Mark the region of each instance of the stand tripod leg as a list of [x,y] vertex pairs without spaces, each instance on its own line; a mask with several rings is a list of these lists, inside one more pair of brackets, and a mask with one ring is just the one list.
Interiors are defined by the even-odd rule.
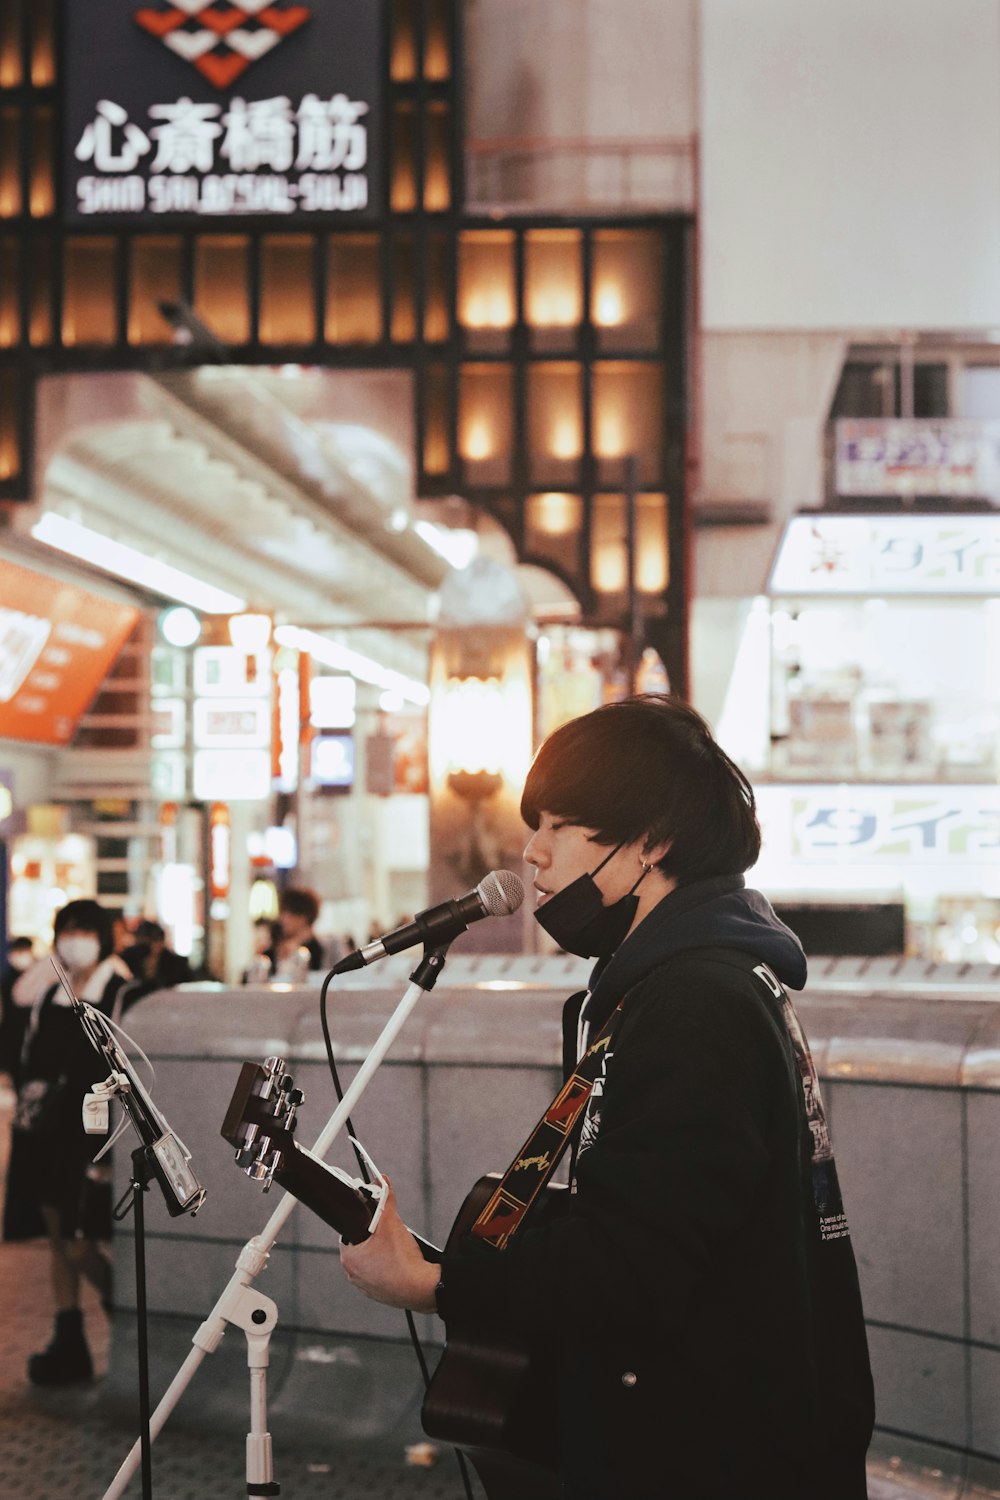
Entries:
[[152,1500],[148,1330],[144,1224],[144,1193],[149,1180],[148,1165],[145,1148],[139,1147],[132,1154],[133,1171],[132,1190],[132,1202],[135,1224],[135,1260],[139,1406],[141,1467],[143,1500]]
[[[280,1485],[273,1479],[272,1442],[267,1423],[267,1373],[270,1335],[276,1322],[276,1306],[272,1302],[269,1307],[256,1305],[251,1316],[255,1326],[246,1330],[250,1384],[250,1427],[246,1443],[246,1476],[248,1497],[280,1495]],[[266,1300],[257,1298],[258,1305]]]

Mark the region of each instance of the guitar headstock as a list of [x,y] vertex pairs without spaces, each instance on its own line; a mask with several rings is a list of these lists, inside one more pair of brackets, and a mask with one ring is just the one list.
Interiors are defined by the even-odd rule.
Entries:
[[245,1061],[220,1132],[236,1152],[236,1162],[251,1179],[261,1182],[267,1192],[288,1154],[295,1150],[294,1135],[298,1108],[305,1097],[286,1070],[284,1059],[274,1056],[266,1058],[263,1065]]

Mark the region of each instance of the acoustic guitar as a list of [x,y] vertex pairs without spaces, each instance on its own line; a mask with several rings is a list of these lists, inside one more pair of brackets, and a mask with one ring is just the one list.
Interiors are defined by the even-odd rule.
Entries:
[[[502,1326],[450,1327],[446,1346],[425,1394],[421,1422],[427,1435],[463,1450],[475,1468],[489,1500],[558,1500],[563,1491],[554,1471],[554,1374],[548,1361]],[[221,1129],[222,1137],[236,1150],[236,1163],[266,1190],[275,1181],[352,1244],[369,1238],[369,1226],[377,1204],[377,1194],[301,1147],[295,1138],[297,1111],[304,1099],[279,1058],[271,1057],[263,1065],[245,1061]],[[467,1234],[497,1187],[497,1174],[481,1177],[464,1201],[448,1237],[444,1253],[452,1251]],[[549,1183],[531,1215],[536,1223],[559,1211],[565,1187]],[[414,1235],[426,1259],[439,1262],[443,1251]]]

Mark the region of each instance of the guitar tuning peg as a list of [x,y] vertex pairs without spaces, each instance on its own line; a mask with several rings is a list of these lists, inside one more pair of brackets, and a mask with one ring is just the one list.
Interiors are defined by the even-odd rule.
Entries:
[[281,1078],[279,1085],[280,1091],[284,1093],[291,1091],[294,1081],[291,1075],[285,1074]]
[[291,1088],[288,1094],[288,1103],[290,1107],[295,1108],[302,1104],[304,1100],[304,1092],[298,1088]]

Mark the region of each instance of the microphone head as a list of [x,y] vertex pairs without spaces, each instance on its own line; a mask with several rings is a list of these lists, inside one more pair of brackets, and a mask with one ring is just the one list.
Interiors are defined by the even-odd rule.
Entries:
[[518,876],[508,870],[496,870],[487,875],[475,889],[488,915],[497,916],[510,914],[517,910],[523,902],[525,891],[523,883]]

